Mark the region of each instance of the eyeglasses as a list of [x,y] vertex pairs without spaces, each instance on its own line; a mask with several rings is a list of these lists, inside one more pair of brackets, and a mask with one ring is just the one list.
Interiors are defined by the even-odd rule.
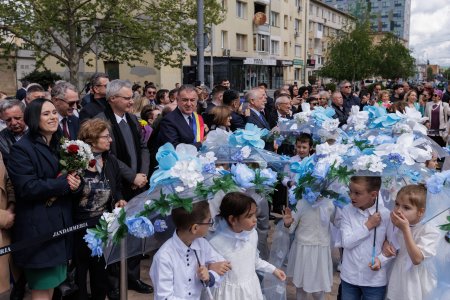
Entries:
[[133,99],[133,97],[132,96],[126,97],[118,95],[117,95],[113,97],[117,97],[127,100],[125,101],[129,101]]
[[147,91],[146,94],[156,94],[156,91]]
[[351,88],[351,86],[345,86],[342,88]]
[[106,84],[97,84],[94,86],[99,87],[105,87],[108,85]]
[[433,94],[434,97],[438,97],[440,95],[436,94]]
[[317,105],[318,105],[318,102],[310,102],[310,105],[314,105],[312,106]]
[[194,224],[201,225],[207,225],[211,226],[214,225],[214,219],[212,218],[210,218],[209,222],[205,222],[197,223]]
[[62,98],[55,98],[65,103],[71,107],[75,107],[74,106],[76,107],[80,102],[80,100],[73,101],[69,102]]
[[327,98],[318,98],[318,100],[327,100]]
[[108,139],[106,140],[112,139],[111,135],[107,134],[108,135],[104,135],[97,137],[99,138],[103,138]]

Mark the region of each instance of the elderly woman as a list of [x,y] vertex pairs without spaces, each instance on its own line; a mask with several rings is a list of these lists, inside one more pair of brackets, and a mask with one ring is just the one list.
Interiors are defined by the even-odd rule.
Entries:
[[[58,164],[58,141],[57,137],[58,123],[58,114],[56,108],[50,100],[39,98],[29,103],[25,111],[24,119],[30,131],[12,147],[8,163],[8,172],[14,187],[16,202],[15,212],[16,214],[12,237],[13,242],[33,239],[62,229],[72,225],[72,204],[77,193],[81,191],[81,181],[78,175],[73,174],[65,175],[61,174]],[[69,234],[38,245],[32,245],[23,250],[12,252],[15,264],[23,268],[31,291],[32,299],[52,299],[53,289],[66,279],[67,263],[72,257],[72,239]]]
[[[108,122],[100,119],[90,119],[83,123],[78,134],[79,139],[90,145],[96,161],[96,165],[88,168],[85,172],[83,179],[85,183],[81,197],[74,209],[74,220],[76,223],[87,222],[90,220],[98,220],[104,212],[110,212],[116,207],[123,207],[126,203],[121,193],[121,175],[117,159],[109,151],[112,140],[109,132],[110,126]],[[107,275],[104,258],[91,257],[91,252],[83,240],[84,230],[75,233],[74,241],[76,246],[76,251],[74,251],[74,259],[77,275],[77,284],[79,288],[77,295],[77,299],[88,299],[87,284],[87,276],[88,270],[90,275],[90,282],[92,299],[99,300],[104,300],[107,292]]]

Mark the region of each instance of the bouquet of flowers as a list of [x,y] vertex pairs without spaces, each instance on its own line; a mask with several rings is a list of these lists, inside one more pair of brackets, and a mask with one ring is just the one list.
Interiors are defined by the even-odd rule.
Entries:
[[78,140],[70,141],[65,139],[61,146],[60,157],[61,173],[64,174],[72,173],[83,174],[84,170],[89,166],[91,167],[95,166],[96,162],[92,153],[90,146],[82,141]]
[[142,139],[144,143],[147,143],[150,137],[153,130],[151,126],[149,125],[147,121],[143,120],[139,120],[139,121],[141,132]]

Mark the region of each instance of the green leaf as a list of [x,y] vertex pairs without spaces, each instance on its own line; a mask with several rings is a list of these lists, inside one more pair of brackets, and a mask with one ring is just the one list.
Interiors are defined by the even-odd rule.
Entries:
[[186,211],[191,212],[192,210],[192,203],[193,199],[191,198],[182,198],[180,197],[176,194],[171,194],[167,196],[167,197],[171,203],[173,209],[174,208],[184,208]]
[[450,231],[450,223],[445,224],[441,225],[440,224],[439,228],[444,231]]

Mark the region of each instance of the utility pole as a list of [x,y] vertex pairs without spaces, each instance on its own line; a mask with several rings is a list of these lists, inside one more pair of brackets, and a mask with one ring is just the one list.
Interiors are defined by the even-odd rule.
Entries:
[[200,81],[200,84],[204,84],[205,79],[204,76],[204,13],[204,1],[202,0],[197,0],[197,80]]

